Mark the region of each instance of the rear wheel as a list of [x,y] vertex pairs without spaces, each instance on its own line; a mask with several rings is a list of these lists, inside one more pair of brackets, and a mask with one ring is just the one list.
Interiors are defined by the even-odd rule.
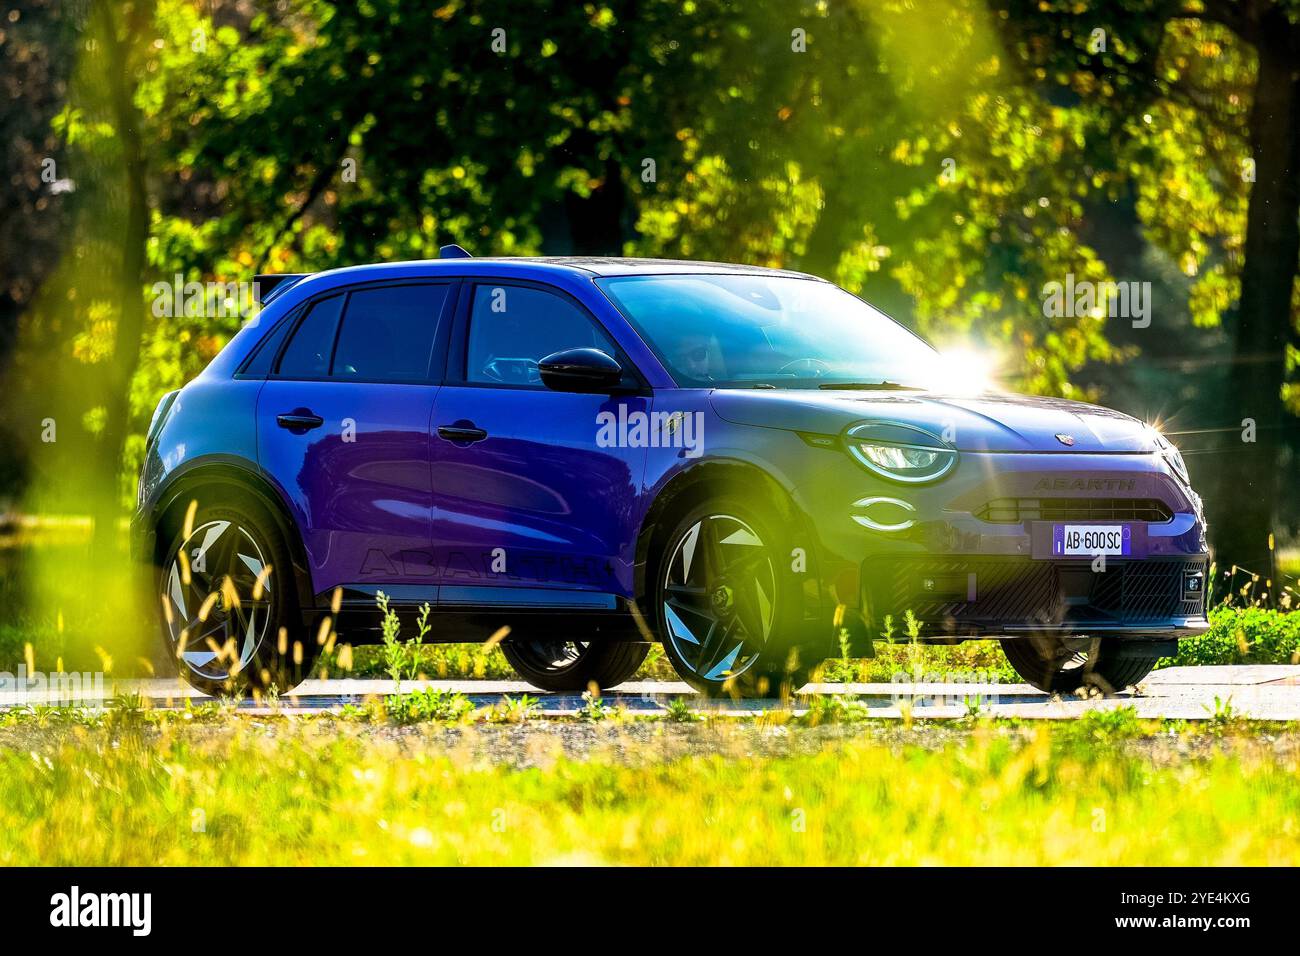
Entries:
[[605,640],[594,642],[543,640],[517,640],[503,642],[500,649],[512,667],[522,678],[540,689],[555,692],[575,692],[588,689],[593,684],[602,689],[615,687],[632,676],[647,656],[649,644]]
[[290,558],[273,521],[255,503],[243,502],[198,508],[190,528],[159,529],[171,537],[159,569],[158,592],[162,613],[162,630],[166,651],[176,660],[181,676],[195,688],[212,695],[252,690],[289,691],[306,677],[318,651],[314,640],[308,640],[301,619]]
[[1160,658],[1149,656],[1120,656],[1114,643],[1083,637],[1031,636],[1020,638],[1002,638],[1001,645],[1011,665],[1025,681],[1042,690],[1054,693],[1071,693],[1085,686],[1095,688],[1105,694],[1117,693],[1138,683],[1151,672]]
[[776,696],[796,690],[805,682],[813,661],[804,633],[799,585],[783,556],[791,553],[778,521],[740,501],[721,499],[702,503],[682,514],[657,558],[653,599],[657,625],[667,654],[682,679],[701,692],[711,695],[734,693],[745,696]]

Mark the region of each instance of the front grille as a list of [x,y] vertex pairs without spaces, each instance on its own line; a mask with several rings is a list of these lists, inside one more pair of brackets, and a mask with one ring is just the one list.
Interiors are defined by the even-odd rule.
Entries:
[[1139,521],[1157,523],[1172,520],[1172,513],[1169,507],[1157,499],[1127,498],[999,498],[988,502],[974,513],[979,520],[995,523],[1019,523],[1036,520],[1061,522],[1078,521]]
[[1187,576],[1206,572],[1204,560],[1158,559],[1136,561],[1108,560],[1105,571],[1093,571],[1090,563],[987,557],[934,557],[899,559],[870,559],[863,564],[864,601],[878,627],[886,614],[891,615],[899,632],[908,609],[921,622],[960,628],[964,623],[980,628],[1002,625],[1046,625],[1102,623],[1114,625],[1135,625],[1203,616],[1203,594],[1187,595]]

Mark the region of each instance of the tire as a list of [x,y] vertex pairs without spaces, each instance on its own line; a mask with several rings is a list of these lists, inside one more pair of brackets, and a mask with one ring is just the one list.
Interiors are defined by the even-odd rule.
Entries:
[[800,582],[785,558],[793,547],[787,537],[787,523],[729,495],[701,502],[682,513],[651,560],[648,620],[653,622],[671,663],[683,680],[706,696],[785,697],[804,684],[812,667],[819,662],[807,633]]
[[637,642],[604,640],[588,642],[525,640],[502,642],[501,648],[506,659],[520,677],[544,691],[564,693],[575,693],[589,689],[593,684],[600,689],[613,688],[630,678],[648,655],[649,645]]
[[193,687],[210,695],[271,691],[289,692],[307,677],[319,651],[314,635],[308,635],[302,620],[292,562],[277,525],[260,505],[250,499],[198,506],[188,536],[184,527],[159,528],[159,537],[169,542],[159,558],[155,592],[161,605],[161,631],[166,652],[175,660],[181,677]]
[[1107,695],[1117,693],[1138,683],[1150,673],[1160,658],[1147,656],[1118,657],[1114,643],[1085,638],[1063,638],[1051,636],[1031,636],[1022,638],[1003,638],[1000,643],[1011,665],[1026,682],[1041,690],[1051,693],[1072,693],[1085,686],[1092,687]]

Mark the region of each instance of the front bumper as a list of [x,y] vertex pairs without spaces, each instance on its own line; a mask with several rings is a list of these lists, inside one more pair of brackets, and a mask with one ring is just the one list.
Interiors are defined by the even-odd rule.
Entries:
[[905,636],[910,612],[921,637],[1003,635],[1022,633],[1083,633],[1094,635],[1179,637],[1199,633],[1207,628],[1204,600],[1207,564],[1204,558],[1131,560],[1111,559],[1099,570],[1087,561],[1048,561],[1001,556],[929,556],[901,559],[896,557],[868,559],[862,564],[862,609],[876,632]]
[[[905,487],[865,472],[840,451],[803,476],[796,493],[816,532],[827,602],[843,609],[841,618],[860,622],[864,636],[906,638],[908,611],[922,639],[1045,632],[1172,638],[1204,632],[1208,556],[1200,502],[1158,455],[964,453],[955,471],[931,485]],[[1061,557],[1053,529],[1064,523],[1123,524],[1131,543],[1125,556],[1110,556],[1094,570],[1091,559]]]

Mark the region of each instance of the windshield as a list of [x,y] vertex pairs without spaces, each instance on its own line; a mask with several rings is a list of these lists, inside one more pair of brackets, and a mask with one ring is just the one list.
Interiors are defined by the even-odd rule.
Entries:
[[861,300],[831,284],[809,279],[763,275],[681,275],[614,276],[596,280],[683,386],[813,388],[847,384],[882,387],[930,387],[939,354],[925,342]]

